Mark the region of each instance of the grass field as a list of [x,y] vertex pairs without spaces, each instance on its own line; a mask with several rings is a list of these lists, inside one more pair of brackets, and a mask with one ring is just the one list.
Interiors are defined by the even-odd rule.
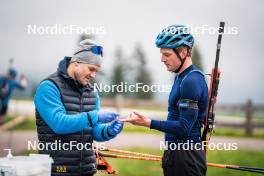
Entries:
[[[146,161],[142,161],[123,159],[107,159],[114,169],[118,171],[118,176],[162,176],[162,171],[160,162]],[[264,167],[264,163],[263,160],[264,156],[264,152],[260,152],[238,151],[211,151],[208,156],[208,162],[218,163],[225,164],[223,163],[230,164],[245,165],[249,166],[260,167]],[[236,176],[240,175],[247,176],[257,176],[262,174],[258,174],[240,171],[235,170],[223,169],[208,167],[207,176]],[[161,155],[163,153],[159,150],[156,150],[144,148],[129,148],[125,150],[127,150]],[[101,176],[105,174],[103,174],[99,173],[96,175]]]
[[[263,163],[264,156],[264,152],[256,152],[240,150],[238,151],[210,151],[208,154],[207,162],[211,163],[226,164],[230,164],[246,166],[257,167],[264,167],[264,161]],[[160,162],[152,161],[142,161],[136,160],[120,159],[116,159],[106,158],[109,163],[110,163],[114,170],[118,171],[118,176],[162,176],[162,170]],[[228,169],[223,169],[211,167],[208,167],[207,176],[242,176],[240,175],[247,176],[259,176],[263,174],[252,173],[243,171],[232,170]],[[158,155],[162,155],[163,151],[146,148],[138,148],[135,147],[131,148],[123,148],[126,150],[138,152],[151,154]],[[24,151],[18,155],[28,155],[29,153],[28,151]],[[106,175],[99,172],[95,175],[100,176]]]
[[[257,138],[264,139],[264,129],[256,129],[254,130],[254,134],[251,136],[246,136],[243,128],[236,129],[232,128],[216,127],[213,135],[218,136],[222,136],[239,137],[244,137]],[[135,126],[130,124],[126,124],[124,130],[124,132],[131,133],[136,133],[140,132],[145,133],[159,134],[163,135],[163,133],[156,130],[151,130],[143,127]]]
[[[30,117],[28,118],[23,122],[14,127],[12,130],[36,130],[36,126],[35,119]],[[4,120],[7,122],[15,118],[13,116],[9,116]]]

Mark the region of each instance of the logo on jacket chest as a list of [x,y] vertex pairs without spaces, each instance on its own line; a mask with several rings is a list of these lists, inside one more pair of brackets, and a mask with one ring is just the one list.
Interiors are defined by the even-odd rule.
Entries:
[[56,166],[56,172],[59,173],[66,173],[67,171],[67,167],[65,166]]

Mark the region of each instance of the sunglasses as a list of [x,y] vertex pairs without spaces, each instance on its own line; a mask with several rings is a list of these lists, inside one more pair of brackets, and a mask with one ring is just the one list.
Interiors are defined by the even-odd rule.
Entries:
[[84,51],[92,51],[93,54],[99,55],[103,56],[103,47],[101,46],[94,46],[90,49],[86,49],[79,51],[74,54],[75,55]]

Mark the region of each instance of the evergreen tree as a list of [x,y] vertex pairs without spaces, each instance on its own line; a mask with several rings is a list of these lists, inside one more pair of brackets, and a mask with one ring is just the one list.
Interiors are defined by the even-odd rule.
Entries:
[[203,71],[203,68],[201,56],[199,51],[197,47],[194,47],[192,53],[192,61],[195,66],[199,69]]
[[[113,68],[111,78],[111,85],[119,85],[123,82],[124,84],[126,81],[126,79],[125,74],[127,65],[126,62],[122,49],[119,47],[118,47],[115,52],[115,65],[113,65]],[[115,92],[117,91],[111,93],[111,95],[112,97],[119,93],[120,94],[125,94],[125,92]]]
[[[133,59],[137,62],[136,74],[135,81],[137,83],[144,83],[140,85],[148,85],[144,87],[146,87],[150,88],[150,87],[152,84],[152,80],[151,75],[147,68],[147,63],[144,51],[143,50],[141,45],[139,44],[137,44],[135,48],[134,55]],[[139,89],[139,92],[136,93],[136,97],[140,99],[152,99],[154,94],[153,93],[151,90],[147,90],[147,88],[144,92],[144,89]]]

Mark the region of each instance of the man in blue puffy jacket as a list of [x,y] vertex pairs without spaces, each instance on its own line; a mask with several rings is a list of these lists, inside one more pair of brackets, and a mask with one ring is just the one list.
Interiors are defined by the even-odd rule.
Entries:
[[207,168],[205,151],[203,150],[201,138],[201,130],[206,113],[208,98],[208,88],[203,74],[193,65],[192,66],[191,53],[194,41],[193,37],[190,33],[188,28],[182,25],[172,25],[160,32],[156,39],[156,46],[160,49],[161,55],[161,60],[166,66],[168,71],[177,73],[169,96],[168,105],[168,113],[167,120],[152,120],[139,113],[135,112],[130,115],[130,118],[123,120],[123,121],[161,131],[165,133],[165,140],[167,147],[164,153],[162,162],[163,172],[165,176],[205,176]]
[[27,81],[24,75],[21,75],[20,80],[16,80],[17,74],[18,74],[16,69],[14,68],[9,68],[7,75],[3,76],[0,76],[0,125],[4,123],[4,116],[6,115],[8,108],[8,104],[11,96],[14,89],[18,89],[23,90],[25,89],[27,85]]
[[123,123],[116,120],[118,114],[112,112],[100,111],[100,100],[98,94],[90,83],[90,80],[96,76],[101,64],[103,51],[101,46],[92,40],[86,39],[80,43],[76,51],[72,57],[65,57],[59,64],[57,71],[49,76],[41,82],[36,91],[34,101],[36,108],[36,120],[39,143],[45,145],[58,142],[63,146],[68,148],[54,149],[49,146],[38,151],[42,154],[49,154],[54,160],[51,171],[51,175],[62,176],[86,176],[96,174],[96,157],[92,146],[93,140],[100,141],[106,141],[114,138],[122,131]]

